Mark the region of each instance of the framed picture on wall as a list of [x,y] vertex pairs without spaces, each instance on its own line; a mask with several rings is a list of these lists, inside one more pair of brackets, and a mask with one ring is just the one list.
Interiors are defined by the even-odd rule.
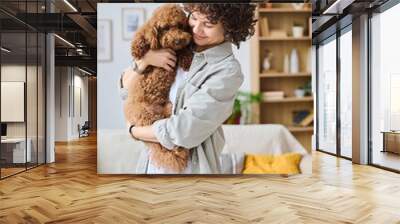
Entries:
[[123,8],[122,11],[122,36],[124,40],[130,40],[132,39],[134,34],[139,27],[144,23],[145,19],[145,10],[142,8]]
[[112,24],[111,20],[98,20],[97,29],[97,47],[98,61],[112,61],[112,56],[113,51],[112,46]]

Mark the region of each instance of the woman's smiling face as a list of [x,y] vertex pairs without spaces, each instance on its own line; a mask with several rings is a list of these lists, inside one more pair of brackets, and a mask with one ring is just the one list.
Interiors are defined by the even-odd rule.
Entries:
[[194,43],[199,47],[204,47],[216,45],[222,43],[224,40],[224,31],[222,23],[220,22],[213,24],[207,19],[207,16],[196,11],[193,11],[189,17],[189,24],[192,29]]

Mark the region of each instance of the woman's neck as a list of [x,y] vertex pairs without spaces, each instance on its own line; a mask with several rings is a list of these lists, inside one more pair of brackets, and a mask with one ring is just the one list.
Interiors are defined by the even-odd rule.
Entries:
[[223,43],[224,41],[221,42],[216,44],[215,44],[203,46],[197,46],[196,44],[195,48],[195,52],[201,52],[208,49]]

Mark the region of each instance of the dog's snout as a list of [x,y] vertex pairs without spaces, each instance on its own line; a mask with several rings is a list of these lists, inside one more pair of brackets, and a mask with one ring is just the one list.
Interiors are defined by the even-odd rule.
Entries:
[[181,43],[183,41],[179,39],[177,39],[176,41],[175,39],[175,44],[177,44],[177,45]]

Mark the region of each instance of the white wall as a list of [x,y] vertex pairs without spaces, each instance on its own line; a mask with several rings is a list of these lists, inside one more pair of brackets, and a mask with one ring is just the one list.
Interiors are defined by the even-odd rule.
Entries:
[[55,141],[67,141],[68,137],[68,127],[67,123],[68,111],[68,90],[69,80],[67,75],[68,71],[68,67],[56,67],[55,70],[55,127]]
[[[88,119],[88,78],[81,72],[75,68],[69,67],[56,67],[55,72],[56,73],[55,80],[55,141],[67,141],[79,138],[78,137],[78,124],[83,125]],[[76,104],[79,104],[77,97],[76,87],[80,88],[81,92],[81,96],[82,114],[80,114]]]
[[240,86],[240,91],[251,91],[251,55],[250,40],[246,40],[248,41],[243,42],[240,44],[240,48],[238,49],[233,44],[233,52],[235,56],[240,63],[243,75],[245,76],[244,81],[241,87]]
[[[84,74],[79,72],[77,75],[77,70],[75,70],[73,86],[74,86],[74,90],[73,94],[76,94],[70,98],[74,100],[75,101],[70,104],[75,106],[72,108],[73,114],[72,112],[71,126],[71,130],[70,135],[74,138],[78,138],[79,136],[78,127],[77,129],[78,123],[81,127],[85,122],[86,121],[88,121],[88,77],[86,76],[81,76]],[[77,89],[81,91],[78,93]],[[80,98],[79,100],[79,95],[80,93]]]
[[[98,161],[98,173],[135,173],[136,161],[144,147],[140,142],[132,141],[125,130],[126,126],[122,109],[122,102],[118,90],[118,84],[120,76],[123,70],[129,66],[131,61],[130,48],[130,40],[124,40],[122,37],[122,9],[127,7],[132,8],[143,8],[145,11],[145,21],[150,17],[154,9],[161,5],[157,3],[99,3],[97,6],[97,20],[111,20],[112,28],[112,44],[112,60],[107,62],[102,62],[98,61],[97,70],[97,116],[98,118],[97,123],[98,127],[97,131]],[[251,81],[250,76],[250,40],[241,44],[239,51],[233,45],[234,54],[241,63],[241,67],[245,77],[241,90],[250,90]]]
[[146,10],[145,17],[146,21],[151,12],[160,4],[146,3],[139,3],[135,4],[125,3],[99,3],[97,6],[97,20],[111,20],[112,26],[112,60],[108,62],[98,62],[97,69],[97,90],[98,88],[97,96],[98,130],[103,129],[122,129],[125,127],[125,123],[122,111],[122,103],[118,93],[117,84],[122,71],[130,65],[131,58],[130,51],[130,41],[122,39],[122,8],[129,7],[143,8]]

